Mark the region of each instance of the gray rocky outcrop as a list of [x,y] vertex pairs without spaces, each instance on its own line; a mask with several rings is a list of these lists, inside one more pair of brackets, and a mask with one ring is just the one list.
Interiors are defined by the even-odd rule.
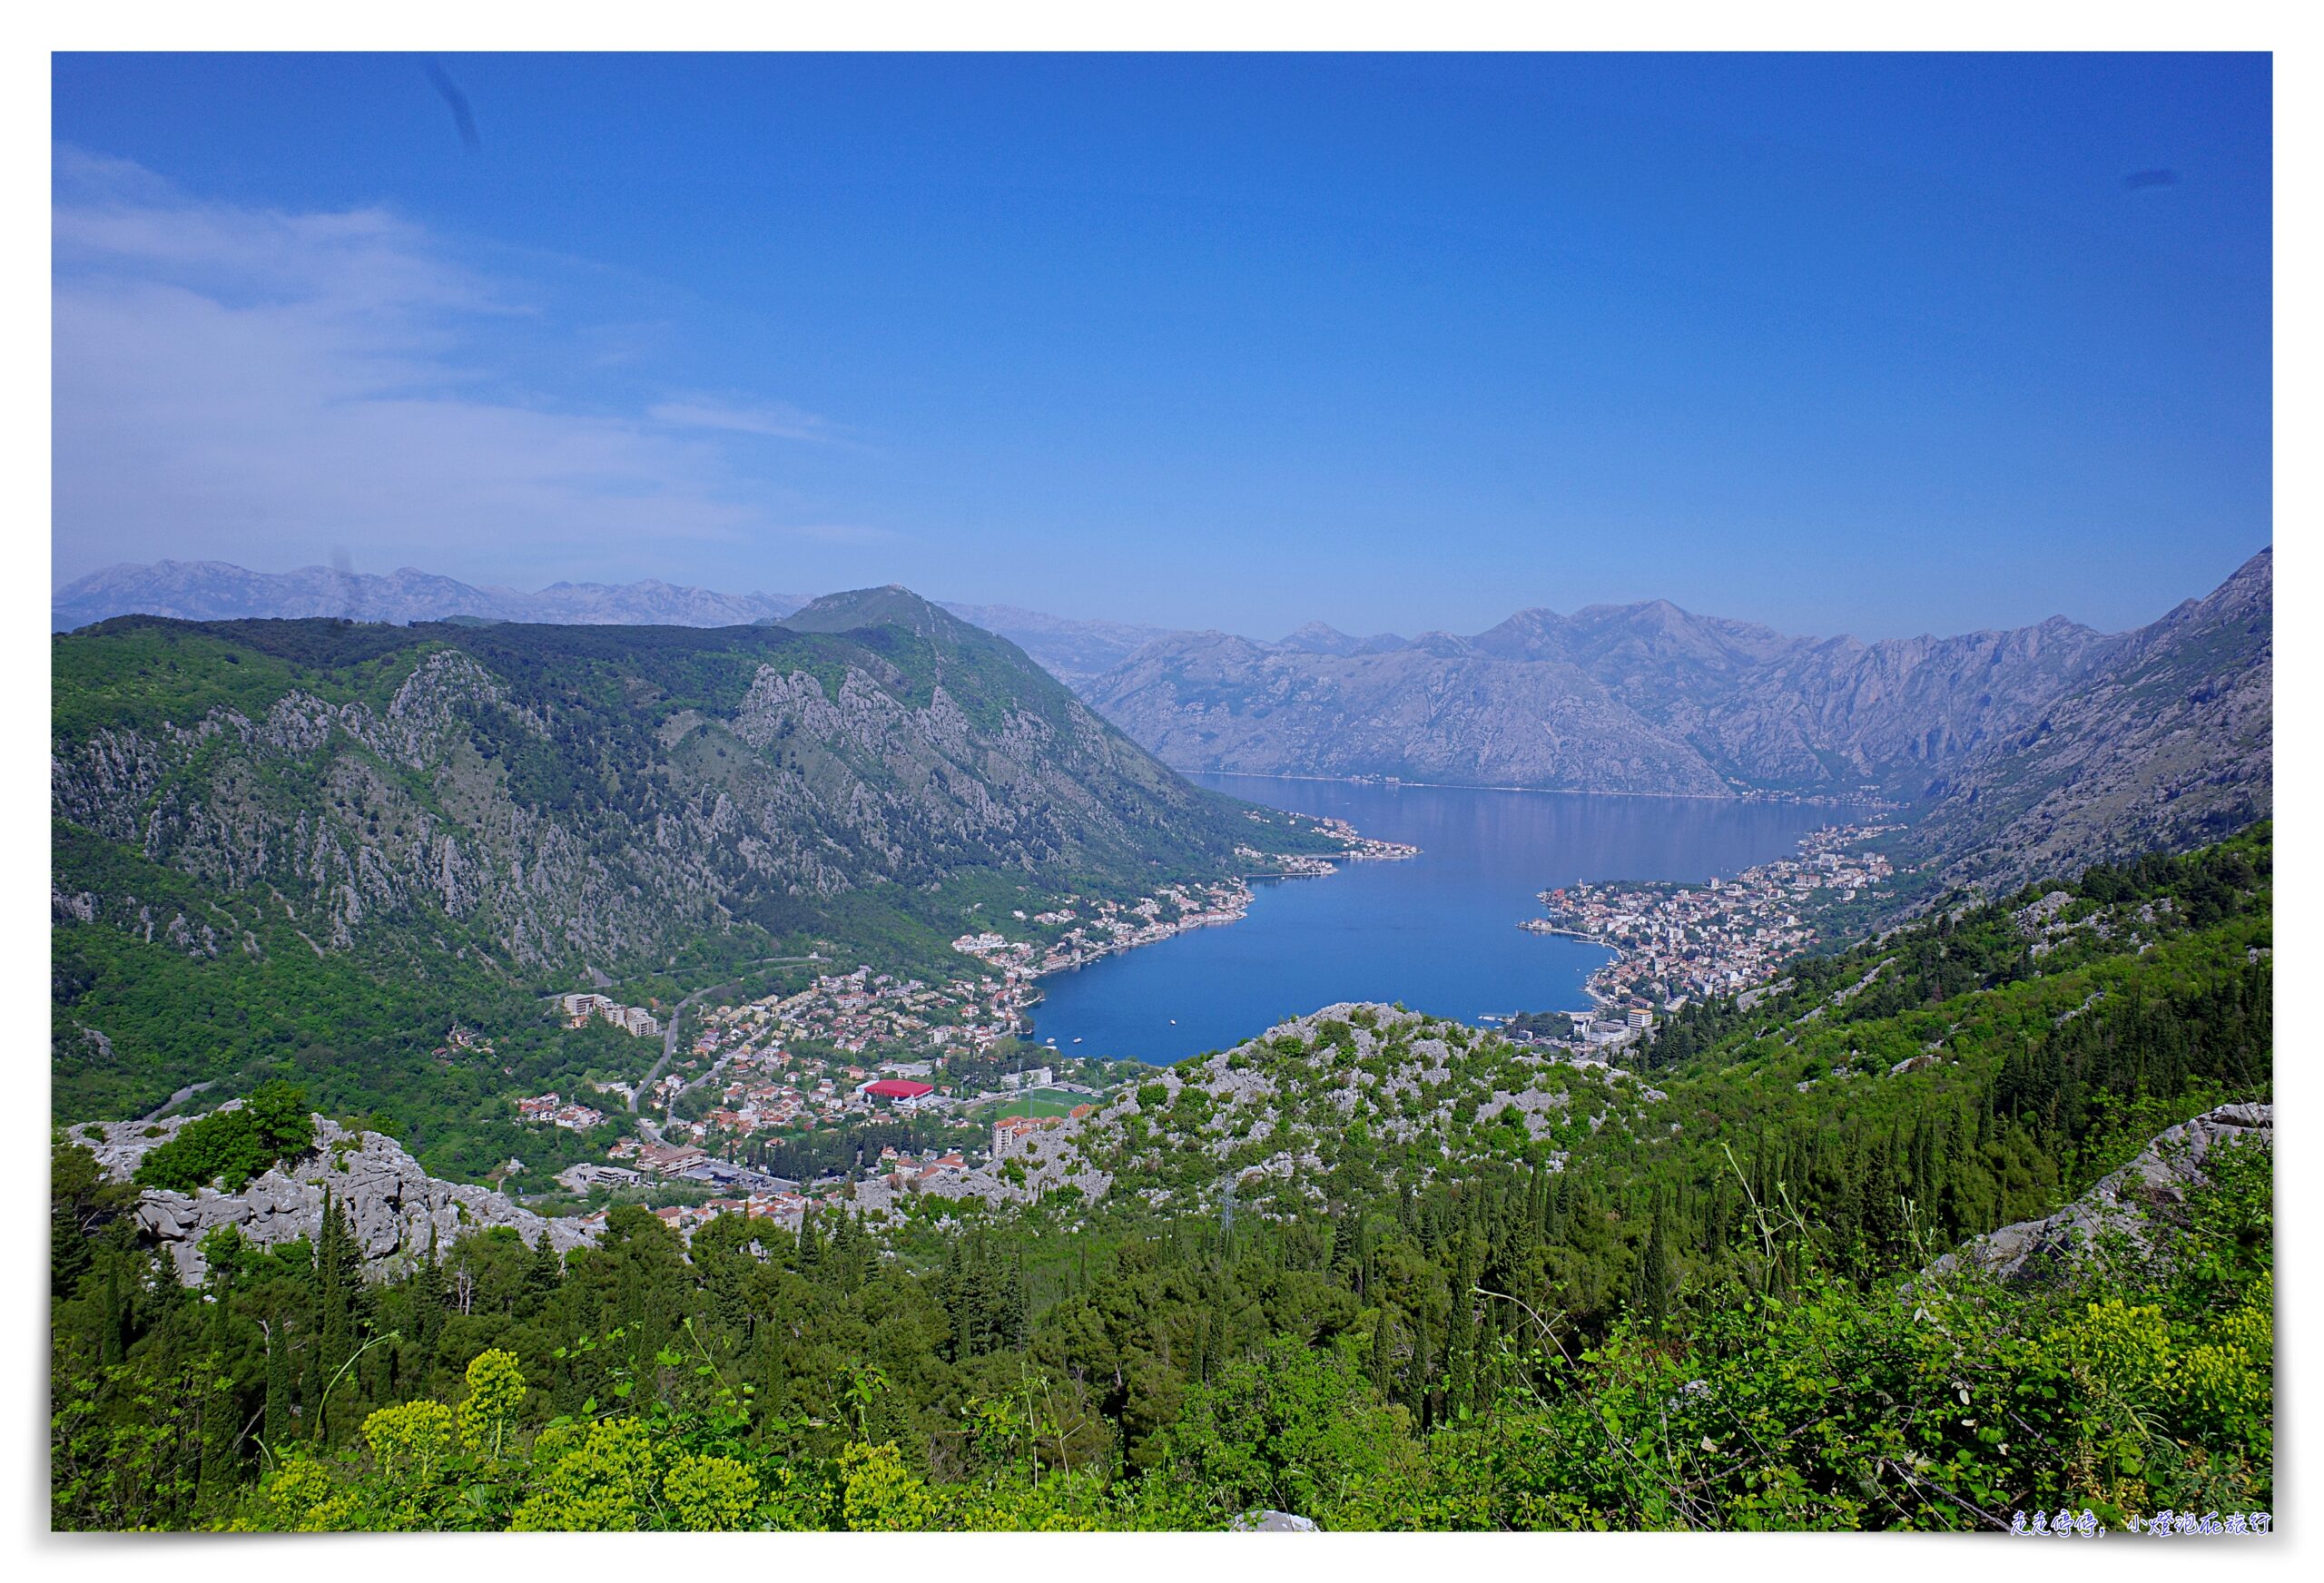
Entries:
[[2223,1106],[2158,1135],[2132,1163],[2101,1180],[2083,1196],[2051,1215],[2010,1224],[1978,1238],[1931,1266],[1937,1275],[1965,1266],[2014,1281],[2039,1281],[2069,1262],[2087,1256],[2109,1234],[2120,1234],[2141,1254],[2152,1253],[2162,1242],[2158,1226],[2168,1225],[2170,1212],[2184,1202],[2189,1189],[2204,1179],[2206,1160],[2221,1145],[2247,1143],[2272,1147],[2272,1105],[2253,1103]]
[[[325,1198],[344,1205],[369,1275],[382,1279],[410,1267],[434,1244],[445,1249],[458,1238],[497,1226],[510,1226],[530,1245],[545,1235],[560,1253],[592,1243],[596,1232],[577,1219],[543,1217],[484,1187],[434,1179],[393,1139],[379,1133],[350,1131],[317,1116],[315,1148],[304,1157],[265,1172],[231,1194],[204,1187],[191,1195],[148,1189],[139,1198],[133,1215],[141,1234],[168,1255],[180,1280],[191,1285],[203,1279],[207,1267],[200,1244],[212,1232],[230,1225],[261,1248],[320,1235]],[[96,1125],[99,1139],[84,1126],[69,1129],[71,1136],[91,1147],[107,1175],[126,1181],[149,1150],[176,1135],[187,1117],[161,1122]]]

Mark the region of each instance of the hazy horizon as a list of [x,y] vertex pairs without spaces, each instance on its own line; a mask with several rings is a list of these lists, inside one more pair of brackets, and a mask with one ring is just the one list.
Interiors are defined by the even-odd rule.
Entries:
[[[1159,624],[1133,621],[1106,612],[1041,609],[1013,600],[960,600],[941,590],[917,587],[893,580],[831,588],[724,587],[647,576],[615,583],[586,577],[556,578],[538,585],[492,584],[444,572],[441,568],[403,565],[374,573],[351,565],[334,567],[316,561],[276,568],[251,567],[212,558],[160,557],[153,563],[115,563],[55,586],[52,600],[80,582],[103,572],[148,567],[173,560],[182,565],[227,565],[255,575],[285,575],[305,571],[338,572],[341,575],[392,576],[407,572],[448,578],[481,590],[537,595],[561,585],[618,587],[647,583],[726,595],[816,600],[826,596],[897,585],[935,603],[977,608],[1005,608],[1069,621],[1147,626]],[[1409,640],[1436,632],[1472,637],[1525,610],[1551,608],[1566,616],[1589,608],[1630,607],[1660,602],[1659,597],[1629,601],[1586,600],[1566,606],[1515,605],[1482,625],[1466,630],[1412,622],[1402,627],[1357,632],[1313,616],[1271,631],[1238,631],[1211,623],[1161,630],[1220,633],[1272,643],[1319,624],[1358,640],[1392,634]],[[1870,642],[1899,637],[1949,636],[1981,630],[2014,630],[1993,627],[1872,634],[1847,629],[1806,633],[1777,627],[1782,636],[1822,641],[1850,636]],[[2189,592],[2152,615],[2119,628],[2096,628],[2103,632],[2130,631],[2151,624],[2181,603],[2204,596],[2260,553],[2272,550],[2272,542],[2257,546],[2212,583]],[[1679,606],[1691,615],[1771,626],[1737,612]],[[2077,620],[2071,611],[2056,611],[2024,626],[2056,617]]]

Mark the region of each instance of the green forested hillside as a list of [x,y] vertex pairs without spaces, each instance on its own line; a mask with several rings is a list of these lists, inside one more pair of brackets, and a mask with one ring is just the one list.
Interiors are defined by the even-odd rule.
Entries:
[[[1796,962],[1780,994],[1681,1018],[1639,1076],[1535,1064],[1501,1040],[1386,1008],[1349,1008],[1157,1079],[1077,1145],[1109,1186],[873,1229],[843,1216],[793,1234],[728,1216],[682,1244],[644,1211],[615,1211],[600,1245],[557,1259],[499,1232],[459,1242],[399,1283],[365,1289],[339,1235],[263,1254],[217,1244],[209,1302],[160,1280],[83,1152],[59,1151],[54,1511],[61,1526],[436,1527],[1218,1527],[1256,1508],[1297,1510],[1328,1527],[2002,1527],[2016,1510],[2264,1512],[2273,1501],[2272,1208],[2266,1150],[2225,1146],[2185,1200],[2158,1199],[2159,1254],[2125,1245],[2020,1284],[1932,1263],[1964,1238],[2054,1208],[2134,1155],[2154,1132],[2221,1102],[2271,1096],[2270,832],[2260,826],[2219,849],[2111,870],[1930,919],[1836,959]],[[1543,1096],[1531,1124],[1485,1112],[1513,1083]],[[1187,1101],[1209,1071],[1234,1097]]]
[[439,1042],[448,1015],[515,1027],[508,1008],[598,971],[705,984],[744,964],[826,943],[876,953],[898,969],[940,959],[974,905],[1079,892],[1128,899],[1167,880],[1216,877],[1251,866],[1236,850],[1318,850],[1332,845],[1304,821],[1198,791],[1157,764],[1013,648],[899,591],[809,607],[819,630],[352,624],[328,621],[174,622],[127,617],[54,639],[52,760],[54,1101],[58,1116],[136,1114],[182,1086],[326,1048],[389,1067]]

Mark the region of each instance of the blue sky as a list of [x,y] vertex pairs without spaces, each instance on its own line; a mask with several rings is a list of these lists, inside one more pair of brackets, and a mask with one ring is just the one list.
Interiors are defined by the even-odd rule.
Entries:
[[2264,56],[440,57],[478,133],[471,148],[419,56],[63,56],[55,61],[55,576],[168,556],[280,569],[332,558],[514,585],[644,578],[797,594],[900,580],[932,595],[1273,636],[1312,618],[1355,631],[1480,630],[1514,609],[1658,597],[1797,632],[1876,636],[2018,624],[2062,613],[2110,630],[2150,620],[2270,541],[2270,74]]

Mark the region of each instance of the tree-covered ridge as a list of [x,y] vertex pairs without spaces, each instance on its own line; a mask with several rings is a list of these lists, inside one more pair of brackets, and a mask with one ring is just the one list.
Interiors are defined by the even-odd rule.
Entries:
[[[1329,850],[1308,822],[1198,791],[1156,763],[1008,644],[899,594],[925,615],[917,623],[849,629],[369,626],[324,621],[187,624],[130,617],[55,639],[52,796],[58,1114],[149,1105],[185,1080],[217,1077],[287,1042],[438,1037],[436,1010],[411,1022],[404,1008],[569,987],[584,970],[712,974],[823,939],[887,952],[901,966],[938,956],[979,900],[1088,893],[1134,898],[1160,880],[1216,878],[1246,865],[1236,852]],[[182,1008],[219,1002],[226,1035],[206,1057],[184,1049]]]
[[[61,1526],[1218,1527],[1255,1507],[1299,1510],[1330,1527],[2005,1527],[2015,1509],[2262,1511],[2272,1504],[2272,1207],[2265,1147],[2215,1149],[2195,1192],[2150,1204],[2165,1235],[2105,1248],[2036,1283],[1932,1264],[1970,1236],[2053,1210],[2195,1112],[2271,1095],[2268,831],[2208,851],[1935,916],[1839,959],[1794,963],[1791,987],[1721,1021],[1706,1015],[1662,1068],[1631,1077],[1531,1064],[1503,1041],[1388,1008],[1350,1008],[1157,1078],[1109,1113],[1111,1180],[877,1229],[848,1215],[787,1232],[728,1215],[682,1243],[644,1210],[614,1210],[598,1245],[564,1257],[497,1231],[441,1247],[406,1280],[364,1286],[339,1233],[260,1252],[218,1240],[206,1294],[156,1277],[118,1202],[67,1139],[55,1173],[55,1515]],[[1561,1085],[1531,1126],[1463,1103],[1508,1077]],[[1423,1113],[1351,1126],[1332,1094],[1402,1089],[1409,1070]],[[1187,1099],[1208,1070],[1250,1085],[1244,1102]]]
[[[1329,1528],[2006,1528],[2012,1511],[2094,1509],[2112,1527],[2139,1510],[2265,1511],[2272,1505],[2272,1228],[2266,1152],[2244,1147],[2216,1155],[2206,1184],[2171,1214],[2166,1262],[2090,1262],[2055,1285],[2008,1285],[1975,1275],[1839,1278],[1802,1220],[1778,1204],[1738,1239],[1738,1272],[1660,1319],[1632,1311],[1586,1339],[1507,1289],[1506,1247],[1558,1226],[1558,1203],[1432,1194],[1351,1223],[1154,1224],[1078,1244],[1080,1268],[1030,1274],[1031,1237],[966,1240],[940,1263],[886,1259],[848,1222],[834,1239],[720,1224],[683,1248],[642,1210],[618,1214],[603,1245],[556,1259],[503,1233],[472,1240],[399,1284],[366,1290],[350,1272],[343,1232],[261,1257],[220,1243],[208,1294],[140,1288],[103,1254],[61,1308],[52,1429],[54,1520],[63,1528],[226,1526],[241,1529],[1217,1529],[1258,1508],[1300,1510]],[[1068,1294],[1038,1313],[1029,1291],[1062,1277]]]

